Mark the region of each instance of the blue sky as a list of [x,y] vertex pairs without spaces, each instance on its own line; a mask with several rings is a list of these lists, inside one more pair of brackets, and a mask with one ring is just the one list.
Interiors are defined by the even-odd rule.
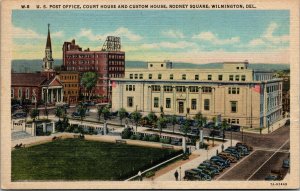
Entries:
[[202,10],[175,10],[164,11],[160,10],[134,11],[125,10],[69,11],[27,11],[17,10],[12,13],[13,36],[14,47],[13,52],[14,59],[42,59],[46,40],[47,24],[50,23],[54,59],[62,57],[61,49],[63,42],[76,39],[76,43],[85,49],[100,50],[107,35],[116,35],[121,37],[122,45],[122,50],[126,51],[127,60],[157,61],[169,59],[174,61],[198,63],[205,63],[209,62],[247,59],[251,62],[266,62],[264,63],[288,62],[289,36],[289,11],[256,11]]

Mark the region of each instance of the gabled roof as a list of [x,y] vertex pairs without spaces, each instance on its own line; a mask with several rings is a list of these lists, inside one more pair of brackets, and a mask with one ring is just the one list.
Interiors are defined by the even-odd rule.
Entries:
[[45,81],[48,79],[45,76],[41,76],[41,73],[12,73],[11,76],[11,85],[14,86],[38,86],[40,85]]
[[57,77],[58,76],[55,76],[53,77],[48,80],[47,80],[40,85],[44,86],[63,86],[63,85]]

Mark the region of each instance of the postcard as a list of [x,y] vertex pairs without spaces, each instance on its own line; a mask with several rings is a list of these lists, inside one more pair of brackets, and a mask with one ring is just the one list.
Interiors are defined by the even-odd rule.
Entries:
[[299,188],[299,6],[298,0],[274,1],[261,0],[233,1],[180,0],[170,1],[147,0],[111,1],[45,1],[37,0],[31,1],[3,0],[1,9],[1,188],[6,189],[295,189]]

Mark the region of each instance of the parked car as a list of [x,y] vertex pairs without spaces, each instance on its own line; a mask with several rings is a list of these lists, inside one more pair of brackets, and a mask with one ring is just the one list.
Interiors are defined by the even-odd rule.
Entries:
[[200,131],[199,128],[191,128],[191,129],[190,133],[195,135],[199,135]]
[[269,176],[265,177],[265,180],[269,181],[273,181],[278,180],[278,179],[277,175],[267,175]]
[[223,157],[217,156],[213,156],[213,158],[212,156],[210,160],[215,160],[219,161],[223,163],[228,167],[230,166],[230,160],[222,158]]
[[222,152],[217,155],[223,158],[226,159],[227,159],[231,162],[233,163],[237,162],[237,159],[229,154],[230,153]]
[[239,153],[233,152],[235,151],[227,150],[227,148],[224,152],[228,153],[232,156],[236,158],[238,161],[240,158],[240,157]]
[[289,159],[285,159],[284,161],[283,159],[282,167],[285,168],[289,168],[290,166],[290,160]]
[[221,137],[222,139],[223,135],[223,132],[220,130],[212,130],[209,135],[211,137]]
[[213,128],[215,124],[214,122],[208,122],[205,126],[204,124],[204,128]]
[[249,155],[250,153],[247,148],[241,145],[239,146],[237,146],[237,150],[242,153],[243,156]]
[[192,170],[186,170],[185,172],[184,179],[187,180],[201,180],[201,176],[198,175],[198,172],[196,172]]
[[249,150],[247,151],[251,151],[249,152],[253,151],[253,147],[252,147],[245,143],[239,142],[235,144],[237,145],[235,146],[243,146],[247,148]]
[[80,114],[77,112],[73,112],[71,116],[73,117],[71,118],[79,119],[80,118]]
[[229,167],[229,164],[224,161],[225,160],[214,159],[210,159],[210,162],[211,160],[214,164],[218,165],[223,169]]
[[24,112],[16,112],[18,113],[14,113],[12,116],[13,119],[24,118],[28,117],[26,116],[28,115]]

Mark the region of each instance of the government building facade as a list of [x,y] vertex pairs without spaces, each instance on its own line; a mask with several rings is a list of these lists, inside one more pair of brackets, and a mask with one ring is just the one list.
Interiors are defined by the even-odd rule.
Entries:
[[226,119],[229,123],[239,125],[245,127],[258,128],[267,127],[271,125],[282,118],[282,79],[274,77],[273,73],[268,71],[256,71],[250,68],[248,61],[242,62],[225,62],[222,69],[175,69],[169,60],[164,62],[149,62],[147,68],[126,69],[125,78],[114,78],[112,92],[112,110],[116,111],[121,108],[125,108],[128,112],[139,111],[145,115],[151,111],[159,114],[162,109],[165,115],[173,115],[184,116],[192,118],[196,113],[200,112],[210,120],[214,117],[221,116],[221,120]]

